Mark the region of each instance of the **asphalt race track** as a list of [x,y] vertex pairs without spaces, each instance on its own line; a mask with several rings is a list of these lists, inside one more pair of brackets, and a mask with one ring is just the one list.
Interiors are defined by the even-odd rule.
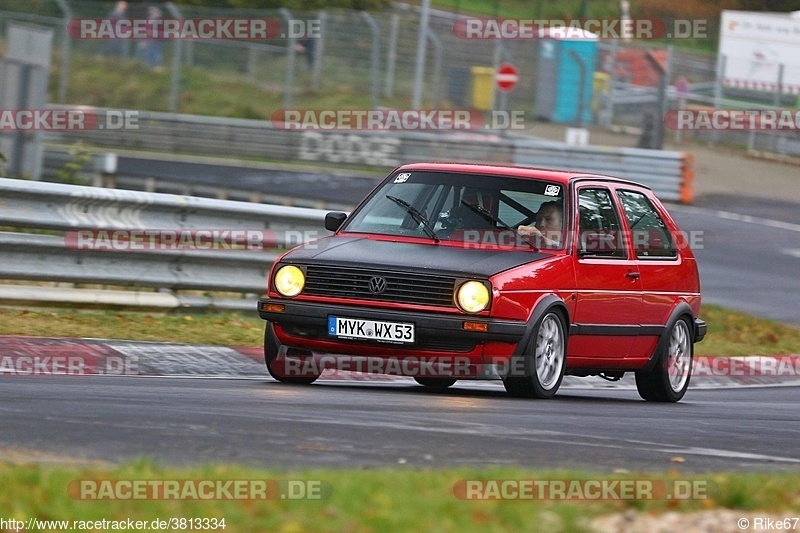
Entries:
[[208,379],[78,376],[4,378],[0,383],[3,399],[0,405],[0,455],[3,447],[32,449],[112,462],[145,455],[173,465],[214,461],[271,466],[375,467],[384,466],[424,467],[518,465],[542,468],[579,467],[594,470],[676,470],[701,472],[715,470],[797,470],[800,465],[800,427],[796,424],[800,387],[691,390],[679,404],[644,403],[634,390],[565,389],[550,401],[509,399],[501,388],[463,382],[444,392],[430,392],[419,386],[350,382],[292,386],[265,379]]
[[[788,323],[800,324],[800,305],[797,300],[800,293],[800,228],[797,206],[792,210],[794,222],[787,222],[784,215],[791,204],[763,201],[754,203],[759,208],[754,215],[711,208],[671,205],[667,207],[684,233],[698,232],[702,245],[692,247],[699,263],[703,301]],[[772,218],[765,218],[757,215],[769,215],[771,210]]]

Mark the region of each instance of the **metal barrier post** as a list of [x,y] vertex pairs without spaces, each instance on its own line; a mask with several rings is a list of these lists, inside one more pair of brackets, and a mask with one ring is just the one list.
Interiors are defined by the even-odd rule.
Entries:
[[[182,42],[179,38],[173,41],[173,53],[170,88],[169,101],[169,110],[177,113],[179,105],[181,67],[182,47]],[[167,2],[165,6],[172,16],[176,18],[183,18],[181,13],[175,4],[171,2]]]
[[608,128],[612,125],[613,119],[613,112],[614,106],[613,101],[613,97],[615,82],[616,60],[618,49],[618,42],[617,38],[612,40],[610,55],[611,54],[610,68],[608,76],[608,91],[605,99],[603,108],[599,114],[598,121],[600,126]]
[[397,45],[400,15],[396,14],[392,14],[388,49],[387,54],[387,69],[386,73],[384,95],[390,98],[393,96],[394,90],[394,83]]
[[380,91],[380,29],[374,18],[364,10],[362,17],[370,28],[372,35],[371,70],[372,108],[377,109],[379,105]]
[[[776,86],[773,96],[773,105],[775,109],[779,109],[781,105],[782,88],[784,76],[784,70],[785,66],[782,62],[779,66]],[[778,152],[778,147],[777,143],[778,139],[778,133],[774,129],[770,136],[770,148],[772,152]]]
[[[294,81],[295,70],[296,50],[295,51],[296,38],[287,32],[287,56],[284,101],[284,109],[292,109]],[[291,12],[285,8],[281,8],[279,12],[288,25],[291,25]]]
[[435,49],[434,64],[434,76],[431,97],[435,107],[439,106],[441,102],[441,76],[442,66],[443,48],[441,40],[430,28],[428,32],[428,37]]
[[415,74],[412,104],[412,109],[419,109],[421,105],[424,73],[425,69],[425,62],[427,39],[427,32],[429,23],[430,7],[431,0],[423,0],[420,15],[420,24],[418,37],[415,70]]
[[314,62],[312,74],[312,87],[314,91],[319,91],[321,79],[322,63],[325,39],[327,34],[327,13],[324,11],[320,11],[318,16],[320,21],[320,34],[317,40],[316,46],[314,48]]
[[[720,54],[718,57],[717,68],[717,76],[714,88],[714,109],[720,109],[723,95],[723,87],[726,68],[726,63],[727,59],[725,55]],[[712,144],[715,144],[719,142],[720,135],[719,130],[715,130],[712,134]]]
[[58,98],[58,102],[65,103],[66,99],[69,80],[69,67],[71,51],[71,39],[67,31],[67,25],[73,17],[73,13],[66,0],[55,0],[64,15],[63,24],[61,28],[62,35],[61,58],[61,65]]

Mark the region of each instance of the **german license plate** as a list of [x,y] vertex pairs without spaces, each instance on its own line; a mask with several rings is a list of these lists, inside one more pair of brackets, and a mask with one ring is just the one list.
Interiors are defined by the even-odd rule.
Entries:
[[330,336],[347,339],[363,339],[383,342],[398,343],[413,343],[415,339],[415,325],[411,323],[403,323],[368,320],[328,316],[328,332]]

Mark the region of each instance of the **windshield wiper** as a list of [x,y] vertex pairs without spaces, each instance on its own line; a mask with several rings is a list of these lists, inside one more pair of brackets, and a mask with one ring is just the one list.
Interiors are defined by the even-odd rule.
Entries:
[[[514,229],[497,217],[496,217],[483,207],[473,204],[462,199],[461,203],[469,208],[482,217],[498,226],[502,229],[515,231]],[[531,248],[535,251],[539,251],[538,247],[534,243],[528,236],[522,235],[517,232],[517,234],[524,238]]]
[[461,200],[461,203],[469,208],[484,218],[493,223],[494,223],[503,229],[513,229],[500,219],[491,214],[489,211],[484,208],[466,201],[467,200]]
[[433,228],[430,222],[423,213],[422,213],[406,201],[390,195],[386,195],[386,197],[407,211],[414,221],[421,225],[426,234],[432,238],[436,244],[440,242],[440,241]]

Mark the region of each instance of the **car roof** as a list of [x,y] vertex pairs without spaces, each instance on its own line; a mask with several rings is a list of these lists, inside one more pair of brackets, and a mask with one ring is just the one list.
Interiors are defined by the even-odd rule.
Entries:
[[403,165],[397,168],[396,171],[431,171],[495,175],[524,178],[549,180],[566,186],[575,181],[588,180],[607,181],[637,186],[649,189],[649,187],[633,181],[617,177],[580,171],[507,165],[446,162],[423,162]]

